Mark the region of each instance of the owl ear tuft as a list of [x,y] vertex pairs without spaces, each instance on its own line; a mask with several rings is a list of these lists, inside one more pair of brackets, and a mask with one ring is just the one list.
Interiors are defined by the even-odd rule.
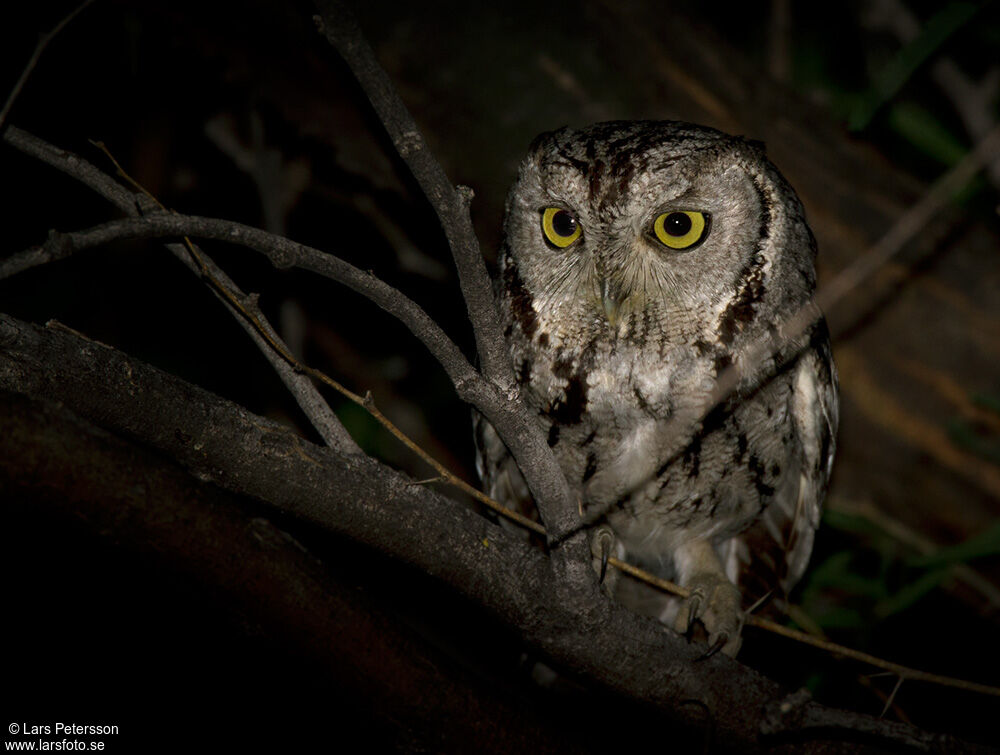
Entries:
[[762,157],[766,157],[766,146],[765,142],[761,140],[748,138],[744,137],[743,140],[746,145],[753,151],[757,153]]
[[565,125],[557,129],[540,133],[533,139],[528,148],[528,154],[533,156],[545,144],[549,142],[556,142],[559,136],[571,130]]

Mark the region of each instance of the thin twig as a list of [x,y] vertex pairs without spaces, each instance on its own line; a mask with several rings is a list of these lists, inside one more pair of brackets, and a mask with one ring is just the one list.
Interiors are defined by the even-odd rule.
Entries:
[[[327,445],[349,455],[361,455],[362,451],[312,382],[284,356],[290,352],[276,331],[264,317],[255,295],[247,295],[200,249],[186,236],[181,244],[167,244],[168,248],[190,269],[210,284],[210,288],[237,319],[276,371],[306,416]],[[168,211],[161,202],[126,172],[103,142],[91,142],[102,151],[115,167],[118,174],[162,211]]]
[[978,683],[930,673],[885,660],[864,652],[856,650],[786,627],[764,618],[753,616],[748,618],[747,624],[826,651],[831,654],[850,658],[896,674],[903,678],[932,683],[992,696],[1000,697],[1000,688]]
[[[143,203],[148,208],[154,208],[157,202],[139,187],[143,196],[138,196],[124,187],[87,161],[72,153],[58,148],[31,134],[10,125],[2,133],[2,139],[15,148],[42,161],[83,183],[131,217],[141,216]],[[360,450],[315,386],[308,378],[295,372],[287,363],[267,347],[257,328],[244,318],[223,299],[225,305],[262,351],[324,442],[348,455],[360,453]],[[202,265],[197,264],[188,247],[180,243],[165,243],[167,249],[184,264],[199,274],[203,266],[237,298],[245,299],[246,295],[209,257],[199,250]],[[0,265],[0,280],[28,268],[51,260],[46,258],[51,252],[32,255],[30,251],[13,256]],[[257,320],[265,330],[277,340],[277,333],[257,309]],[[108,152],[110,160],[117,164]]]
[[[902,678],[928,682],[944,686],[962,689],[987,695],[1000,697],[1000,688],[922,671],[888,661],[864,652],[852,649],[776,623],[770,620],[751,614],[746,617],[746,624],[823,650],[831,654],[850,658],[890,672]],[[677,584],[652,574],[613,557],[607,562],[623,572],[665,592],[684,598],[690,595],[689,591]]]
[[37,64],[42,54],[50,42],[85,9],[95,1],[93,0],[85,0],[66,16],[50,31],[41,35],[20,76],[9,95],[0,113],[0,128],[1,130],[14,103]]
[[901,676],[899,676],[890,694],[886,700],[883,709],[880,714],[879,718],[884,718],[886,714],[892,706],[905,678]]

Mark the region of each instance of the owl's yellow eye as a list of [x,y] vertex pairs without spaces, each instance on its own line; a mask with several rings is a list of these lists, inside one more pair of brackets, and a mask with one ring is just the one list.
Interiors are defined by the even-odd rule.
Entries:
[[655,220],[653,226],[654,235],[660,242],[669,248],[679,250],[687,249],[702,241],[707,234],[709,217],[704,213],[693,211],[674,211],[660,214]]
[[582,236],[582,227],[577,219],[567,211],[560,208],[548,207],[542,211],[542,229],[545,237],[550,243],[559,248],[566,248]]

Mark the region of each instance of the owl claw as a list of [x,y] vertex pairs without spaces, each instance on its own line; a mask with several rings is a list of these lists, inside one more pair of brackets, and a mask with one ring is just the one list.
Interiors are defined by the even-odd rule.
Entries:
[[695,619],[699,617],[702,598],[701,592],[692,592],[681,608],[677,618],[676,627],[677,631],[690,639],[694,626]]
[[742,642],[740,635],[744,617],[741,608],[741,596],[735,586],[722,575],[703,574],[690,580],[688,586],[690,594],[680,607],[675,620],[675,630],[689,637],[696,621],[704,625],[710,647],[700,660],[710,657],[720,650],[734,658]]
[[702,655],[695,659],[696,662],[706,660],[711,657],[724,648],[724,647],[728,642],[729,638],[727,634],[722,633],[711,647]]
[[595,559],[600,559],[599,579],[599,584],[603,584],[606,576],[608,563],[614,543],[614,534],[610,527],[606,525],[602,525],[596,529],[591,541],[591,546],[592,554]]

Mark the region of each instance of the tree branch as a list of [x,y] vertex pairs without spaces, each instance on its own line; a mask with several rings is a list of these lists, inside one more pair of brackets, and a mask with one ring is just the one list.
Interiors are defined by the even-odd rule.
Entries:
[[517,462],[533,495],[536,507],[552,542],[563,545],[557,557],[557,562],[570,550],[579,558],[588,558],[584,539],[573,537],[579,526],[578,505],[541,431],[521,404],[510,358],[499,326],[500,322],[490,280],[469,215],[472,190],[466,187],[454,188],[442,167],[430,152],[415,122],[379,63],[350,10],[340,0],[315,0],[320,15],[315,18],[320,30],[341,55],[365,93],[401,158],[408,167],[436,213],[449,244],[474,332],[483,373],[499,390],[510,406],[508,413],[516,415],[516,422],[499,424],[484,411]]
[[318,0],[315,4],[321,15],[315,18],[320,30],[342,56],[366,95],[401,158],[410,170],[437,215],[453,256],[475,336],[484,375],[509,393],[516,390],[513,370],[500,329],[492,287],[468,213],[468,204],[471,194],[452,185],[440,164],[430,152],[416,124],[364,37],[353,15],[345,5],[337,0]]
[[[779,706],[784,697],[776,684],[720,654],[695,664],[691,662],[703,651],[650,619],[637,616],[594,589],[588,594],[566,587],[564,579],[550,568],[548,558],[519,538],[424,486],[411,485],[403,476],[369,457],[347,456],[307,442],[290,430],[102,345],[66,332],[41,328],[0,315],[0,389],[58,401],[80,416],[173,457],[198,477],[410,563],[471,598],[519,630],[525,641],[560,668],[596,679],[602,687],[653,705],[677,721],[696,717],[689,704],[694,699],[710,711],[722,745],[751,751],[760,748],[761,711]],[[802,715],[787,727],[770,728],[772,734],[795,732],[802,742],[823,743],[863,735],[871,740],[932,739],[928,751],[959,752],[955,740],[931,737],[914,729],[806,702],[798,709]]]
[[[19,543],[4,550],[8,563],[19,567],[18,583],[5,594],[23,609],[8,624],[9,637],[22,637],[45,626],[46,616],[36,614],[14,598],[47,583],[21,561],[23,549],[59,541],[61,528],[71,527],[76,550],[54,564],[56,587],[65,585],[57,569],[72,568],[71,582],[110,554],[129,580],[149,562],[184,585],[181,611],[191,599],[189,620],[198,621],[198,631],[180,640],[163,627],[153,627],[126,653],[120,652],[115,624],[134,610],[132,603],[115,607],[104,604],[115,596],[116,585],[101,583],[102,603],[74,613],[75,628],[65,648],[52,649],[41,639],[27,646],[45,654],[41,669],[69,657],[88,632],[112,629],[104,643],[86,647],[101,658],[101,677],[85,685],[95,699],[134,668],[150,680],[139,690],[145,710],[195,711],[173,735],[156,717],[137,716],[127,704],[114,704],[115,718],[129,731],[119,750],[147,749],[138,743],[158,742],[156,751],[185,751],[194,731],[207,750],[231,751],[245,742],[259,752],[260,738],[277,731],[276,743],[289,752],[365,726],[365,717],[375,720],[384,741],[416,742],[426,752],[598,752],[590,730],[572,729],[551,705],[528,705],[493,677],[473,674],[399,618],[395,590],[358,572],[378,560],[332,537],[314,545],[336,560],[324,563],[288,533],[288,521],[269,521],[255,503],[200,481],[160,453],[107,432],[56,403],[0,391],[0,515],[7,533]],[[200,677],[213,651],[213,625],[220,620],[254,625],[249,637],[237,633],[248,677],[258,684],[252,691],[241,689],[242,679]],[[272,688],[266,661],[270,652],[307,660],[311,670],[291,677],[303,687]],[[444,614],[429,621],[444,628],[456,613],[467,618],[465,600],[449,593],[427,597],[427,609]],[[160,644],[191,643],[177,675],[162,675]],[[9,679],[42,672],[34,661],[14,662],[4,667]],[[154,576],[149,584],[141,580],[144,601],[172,600]],[[270,722],[245,726],[251,714],[239,705],[245,691]],[[191,683],[213,687],[213,709],[199,715],[199,692],[186,687]],[[34,699],[21,685],[46,687],[42,678],[19,681],[19,691]],[[516,638],[498,652],[517,653]],[[602,699],[595,695],[588,708],[599,711]],[[504,640],[491,634],[479,639],[488,644]],[[489,630],[492,622],[479,621],[474,628]],[[196,602],[207,593],[211,608]],[[295,732],[286,728],[294,716]],[[434,691],[413,696],[412,690]]]
[[[305,376],[298,373],[274,350],[254,324],[249,321],[236,309],[223,292],[213,287],[213,291],[252,339],[275,370],[314,427],[327,444],[348,453],[360,453],[360,449],[347,432],[313,383]],[[5,142],[84,183],[128,216],[137,217],[149,210],[159,211],[153,200],[140,193],[131,192],[88,162],[70,152],[61,150],[32,135],[13,126],[9,126],[0,132]],[[281,343],[280,337],[256,306],[210,257],[193,245],[172,242],[165,245],[170,252],[196,274],[208,273],[229,295],[250,305],[261,328],[276,343]],[[47,257],[43,247],[41,252],[15,255],[0,263],[0,280],[30,267],[53,261],[59,257]]]
[[[555,459],[539,433],[537,439],[523,430],[526,424],[521,406],[515,406],[471,366],[458,348],[419,305],[369,272],[364,272],[335,256],[252,227],[230,221],[181,215],[161,211],[141,217],[109,222],[85,231],[67,234],[53,233],[41,249],[30,249],[13,256],[11,263],[12,270],[22,270],[31,262],[42,262],[63,258],[69,254],[118,240],[175,236],[206,238],[235,243],[264,254],[278,267],[296,267],[314,272],[341,283],[371,300],[404,323],[438,360],[453,383],[460,398],[472,405],[486,416],[502,434],[519,439],[519,446],[535,459]],[[559,493],[557,483],[566,484],[561,472],[555,477],[542,466],[541,489],[551,497]]]
[[95,0],[85,0],[67,15],[50,31],[41,35],[19,78],[9,94],[0,113],[0,129],[4,125],[13,105],[49,43],[70,23]]
[[[578,522],[574,507],[560,503],[571,500],[565,480],[540,432],[534,427],[520,403],[500,394],[493,383],[484,380],[440,327],[414,302],[370,273],[366,273],[333,256],[247,226],[232,230],[236,237],[254,238],[277,267],[291,266],[297,253],[304,257],[296,266],[308,269],[347,285],[401,320],[424,344],[444,367],[461,398],[475,406],[489,419],[517,458],[544,515],[548,512],[548,531],[555,541],[573,530]],[[86,161],[71,153],[60,150],[30,134],[12,126],[3,131],[3,139],[13,146],[82,181],[134,218],[144,210],[159,212],[145,197],[130,192]],[[0,266],[0,279],[35,265],[54,260],[71,253],[56,237],[41,248],[15,255]],[[189,266],[194,262],[182,244],[167,245]],[[209,270],[227,285],[236,286],[214,264]],[[288,364],[271,350],[266,350],[272,360],[278,358],[287,370]],[[579,558],[585,551],[585,545],[577,544]],[[222,240],[238,241],[233,235],[225,235]],[[239,317],[244,327],[252,327],[244,318]],[[157,216],[162,220],[171,216],[160,212]],[[295,374],[296,378],[307,381],[306,376]],[[201,252],[202,257],[211,264],[210,259]],[[563,550],[574,550],[572,544]]]

